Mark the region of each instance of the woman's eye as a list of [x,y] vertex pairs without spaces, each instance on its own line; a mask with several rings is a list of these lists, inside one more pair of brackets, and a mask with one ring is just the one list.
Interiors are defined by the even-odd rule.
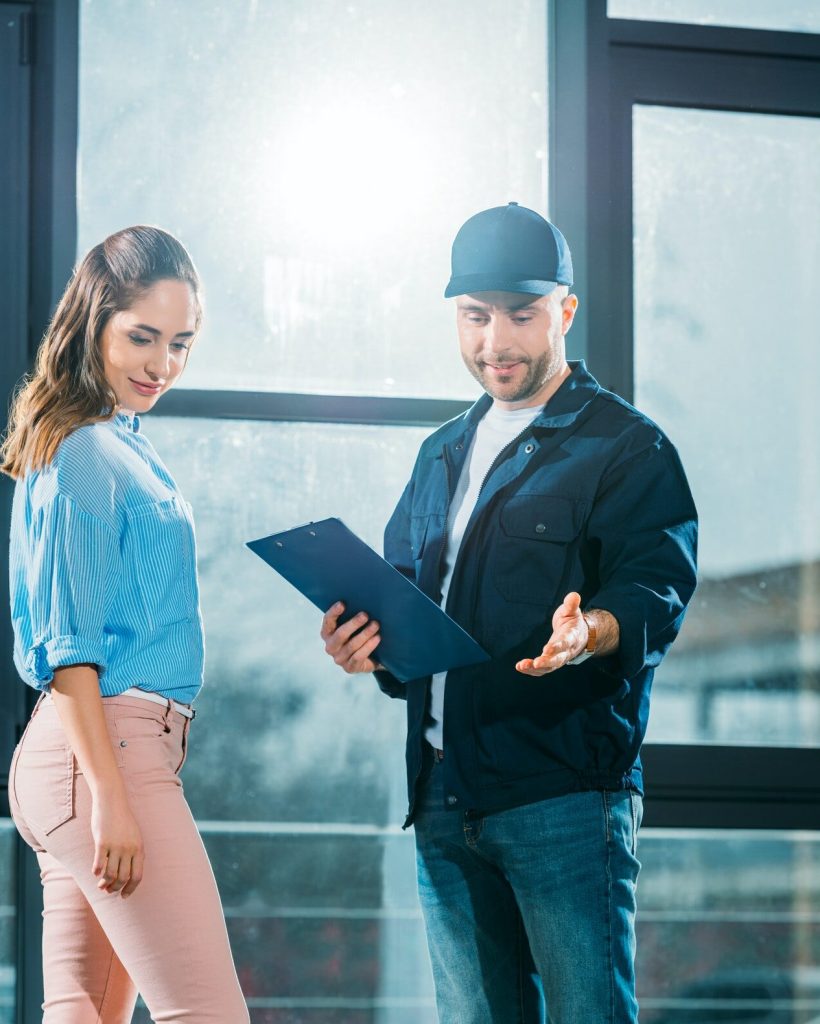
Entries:
[[129,336],[131,341],[138,345],[143,345],[150,344],[152,339],[143,337],[133,334]]
[[174,350],[177,351],[188,351],[189,347],[186,343],[181,342],[171,343],[170,347]]

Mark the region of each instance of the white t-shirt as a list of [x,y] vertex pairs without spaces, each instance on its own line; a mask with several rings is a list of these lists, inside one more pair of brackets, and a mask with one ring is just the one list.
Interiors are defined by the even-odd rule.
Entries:
[[[484,480],[496,458],[542,412],[542,405],[509,411],[494,403],[479,423],[457,484],[450,508],[447,529],[445,573],[442,582],[441,608],[445,607],[447,597],[463,536],[474,509]],[[434,748],[443,748],[443,709],[446,672],[433,675],[430,710],[433,721],[425,730],[425,738]]]

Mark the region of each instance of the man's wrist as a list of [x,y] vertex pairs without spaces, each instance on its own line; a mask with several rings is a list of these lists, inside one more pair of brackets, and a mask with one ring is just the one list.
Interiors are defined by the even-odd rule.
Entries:
[[619,624],[613,615],[607,610],[591,610],[581,613],[587,628],[587,638],[583,649],[572,659],[566,664],[573,665],[579,664],[593,656],[602,656],[613,652],[618,649],[620,638]]

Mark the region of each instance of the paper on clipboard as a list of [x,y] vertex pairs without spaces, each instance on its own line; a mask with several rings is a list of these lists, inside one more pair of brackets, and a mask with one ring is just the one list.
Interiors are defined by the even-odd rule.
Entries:
[[346,611],[342,621],[363,610],[379,622],[382,640],[372,656],[402,682],[455,668],[487,661],[490,657],[470,636],[433,601],[357,536],[339,518],[331,518],[248,542],[247,546],[325,613],[337,601],[344,602]]

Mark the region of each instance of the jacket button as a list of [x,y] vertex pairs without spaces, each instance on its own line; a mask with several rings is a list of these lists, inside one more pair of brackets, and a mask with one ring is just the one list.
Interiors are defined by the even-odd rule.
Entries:
[[546,525],[542,523],[538,523],[535,527],[535,532],[541,534],[546,531]]
[[453,806],[458,802],[458,798],[452,794],[447,795],[447,801],[448,805]]
[[533,443],[529,443],[525,446],[524,450],[526,454],[530,454],[535,451],[535,447]]

